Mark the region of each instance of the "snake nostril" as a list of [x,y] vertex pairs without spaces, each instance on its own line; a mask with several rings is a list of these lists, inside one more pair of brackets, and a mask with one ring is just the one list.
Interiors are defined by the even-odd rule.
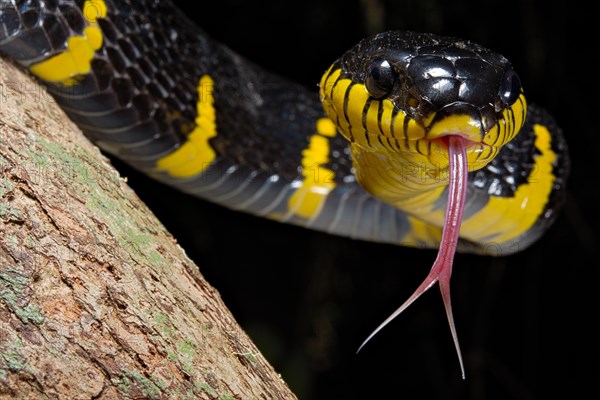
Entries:
[[406,102],[406,106],[412,109],[416,109],[420,104],[421,103],[418,97],[412,94],[409,94],[407,97]]
[[484,134],[488,132],[493,126],[495,126],[498,120],[496,112],[493,106],[489,105],[491,106],[486,106],[481,109],[480,112],[481,117],[480,117],[482,128]]

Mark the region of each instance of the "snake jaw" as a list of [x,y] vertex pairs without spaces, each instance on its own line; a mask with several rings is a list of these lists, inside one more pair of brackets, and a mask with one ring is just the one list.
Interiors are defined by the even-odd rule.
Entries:
[[368,336],[358,348],[357,353],[382,329],[400,314],[437,282],[439,284],[449,325],[459,362],[463,380],[465,376],[465,370],[457,334],[451,305],[450,284],[454,256],[459,238],[460,228],[462,221],[465,203],[468,171],[468,162],[466,152],[468,142],[463,137],[456,135],[448,135],[442,139],[447,144],[449,157],[449,184],[447,205],[441,243],[438,252],[437,256],[429,273],[417,289],[400,307],[385,320]]

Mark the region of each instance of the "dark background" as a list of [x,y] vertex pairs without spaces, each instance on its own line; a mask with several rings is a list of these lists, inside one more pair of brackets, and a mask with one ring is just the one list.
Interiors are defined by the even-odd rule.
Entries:
[[598,69],[590,54],[597,53],[596,35],[583,31],[591,22],[592,12],[572,2],[524,1],[489,2],[457,0],[253,2],[238,0],[219,0],[210,2],[180,2],[209,34],[266,68],[314,88],[328,65],[365,35],[381,30],[396,29],[427,31],[474,40],[507,56],[519,72],[529,101],[548,107],[566,133],[573,159],[567,204],[555,225],[539,242],[521,253],[499,259],[457,254],[452,284],[454,311],[466,366],[467,379],[462,381],[438,289],[433,288],[356,355],[357,345],[412,293],[427,273],[436,252],[362,242],[327,235],[248,216],[188,197],[156,184],[117,163],[131,185],[169,229],[219,292],[232,312],[300,399],[373,399],[378,398],[459,399],[500,399],[577,398],[596,396],[600,371],[598,316],[598,153],[597,125]]

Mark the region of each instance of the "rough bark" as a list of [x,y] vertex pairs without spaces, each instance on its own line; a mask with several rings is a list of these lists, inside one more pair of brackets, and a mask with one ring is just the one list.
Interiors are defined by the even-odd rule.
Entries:
[[295,397],[236,322],[221,300],[216,290],[205,281],[196,266],[96,148],[87,141],[40,86],[0,59],[0,398],[115,399],[119,398],[182,399],[291,399]]

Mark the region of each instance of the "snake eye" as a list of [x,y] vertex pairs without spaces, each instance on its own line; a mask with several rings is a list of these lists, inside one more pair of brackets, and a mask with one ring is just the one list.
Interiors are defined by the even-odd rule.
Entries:
[[500,85],[499,95],[501,100],[503,104],[507,107],[513,104],[518,98],[521,92],[521,83],[520,79],[516,73],[513,69],[509,67],[505,72]]
[[392,90],[395,83],[398,78],[398,74],[392,66],[387,60],[380,58],[371,63],[368,70],[365,82],[366,89],[370,95],[376,99],[380,99],[389,94]]

